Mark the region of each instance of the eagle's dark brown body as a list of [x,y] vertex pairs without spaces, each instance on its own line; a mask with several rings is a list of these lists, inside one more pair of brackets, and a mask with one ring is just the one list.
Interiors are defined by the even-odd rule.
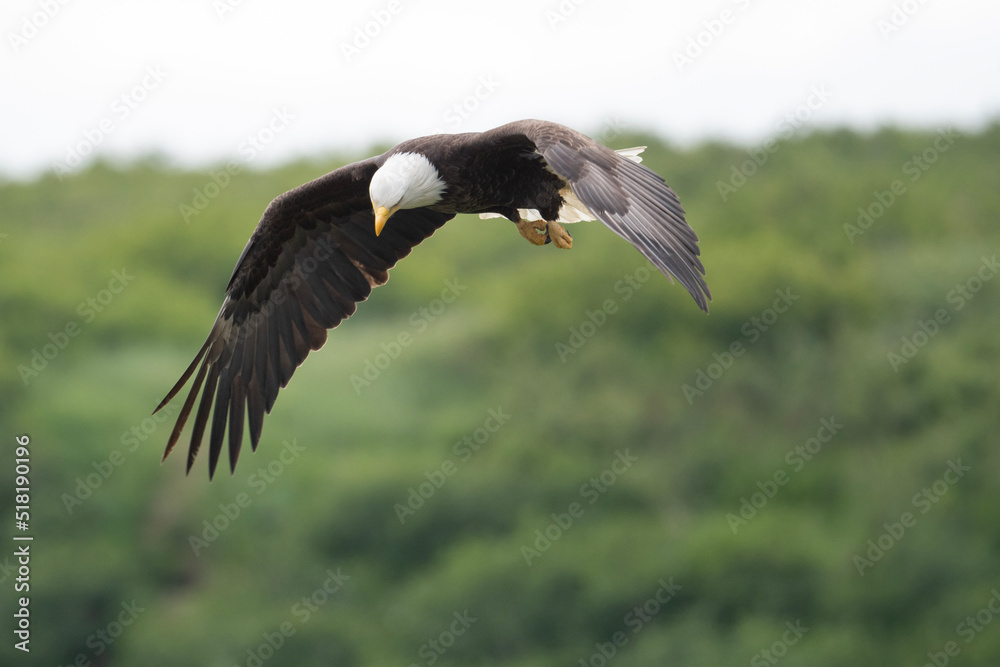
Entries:
[[514,221],[518,219],[517,209],[536,209],[547,219],[557,219],[562,200],[559,191],[567,185],[565,180],[548,169],[544,160],[534,152],[533,144],[525,139],[517,136],[497,140],[489,133],[467,133],[454,135],[433,135],[404,142],[386,153],[385,157],[397,152],[416,152],[426,156],[437,169],[446,183],[452,184],[446,192],[444,201],[428,208],[449,213],[499,213]]

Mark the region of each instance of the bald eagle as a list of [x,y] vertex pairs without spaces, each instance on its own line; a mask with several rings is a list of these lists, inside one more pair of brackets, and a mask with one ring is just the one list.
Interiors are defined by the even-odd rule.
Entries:
[[277,197],[268,205],[236,264],[223,303],[209,336],[191,364],[155,410],[160,410],[179,392],[197,368],[192,387],[169,438],[163,459],[172,451],[201,391],[187,458],[187,472],[192,467],[215,403],[210,432],[209,477],[214,476],[228,423],[229,467],[234,471],[246,422],[254,452],[260,439],[264,412],[269,414],[277,396],[310,351],[323,347],[329,330],[354,313],[357,304],[388,279],[388,269],[459,212],[508,218],[531,244],[570,248],[573,240],[560,223],[599,220],[628,241],[666,275],[676,277],[705,312],[710,295],[695,233],[687,224],[677,196],[656,173],[638,163],[641,148],[614,151],[567,127],[546,121],[522,120],[479,133],[428,136],[403,142],[383,154],[338,169]]

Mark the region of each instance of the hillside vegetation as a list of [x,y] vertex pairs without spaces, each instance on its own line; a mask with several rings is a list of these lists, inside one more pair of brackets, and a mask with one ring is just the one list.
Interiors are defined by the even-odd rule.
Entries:
[[[415,250],[298,371],[266,420],[260,448],[209,484],[204,453],[189,478],[183,472],[185,449],[159,462],[181,400],[149,416],[201,345],[219,308],[233,264],[270,198],[349,160],[312,160],[265,172],[182,171],[153,160],[122,166],[96,162],[75,175],[0,185],[0,430],[13,452],[15,435],[31,436],[31,654],[15,651],[9,633],[0,650],[3,665],[461,665],[662,667],[666,665],[996,665],[1000,651],[1000,507],[997,482],[1000,229],[1000,125],[971,135],[950,131],[822,131],[756,149],[713,143],[682,151],[650,136],[616,136],[614,147],[648,144],[645,161],[675,188],[700,239],[714,301],[708,316],[627,244],[598,223],[575,225],[573,250],[529,246],[506,221],[461,216]],[[0,481],[0,511],[11,517],[15,496],[12,452]],[[16,574],[8,554],[0,579],[12,591]]]

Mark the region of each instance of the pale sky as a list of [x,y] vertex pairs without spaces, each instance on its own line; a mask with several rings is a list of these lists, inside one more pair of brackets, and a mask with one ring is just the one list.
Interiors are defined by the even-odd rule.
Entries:
[[1000,117],[1000,2],[985,0],[846,0],[839,1],[717,0],[702,3],[646,0],[507,0],[491,3],[462,0],[363,0],[352,2],[236,0],[183,0],[149,3],[121,0],[5,0],[0,11],[0,96],[4,121],[0,126],[0,178],[28,178],[61,165],[74,171],[98,155],[130,158],[156,152],[183,166],[200,169],[229,160],[261,168],[300,157],[360,151],[435,132],[476,131],[528,116],[557,121],[599,137],[610,126],[650,130],[685,146],[713,137],[755,144],[788,129],[847,125],[868,129],[885,124],[975,129]]

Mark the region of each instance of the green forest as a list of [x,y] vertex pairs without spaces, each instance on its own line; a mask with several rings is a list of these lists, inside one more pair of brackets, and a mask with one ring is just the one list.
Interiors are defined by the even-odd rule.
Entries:
[[[233,265],[271,198],[363,155],[327,156],[260,171],[232,163],[192,170],[154,156],[125,164],[95,159],[75,171],[0,183],[0,401],[3,616],[2,665],[102,666],[453,665],[662,667],[666,665],[872,665],[995,666],[1000,660],[1000,450],[1000,307],[1000,124],[973,131],[950,128],[812,131],[749,147],[714,141],[684,148],[634,131],[601,136],[613,148],[648,145],[644,158],[677,191],[700,243],[713,299],[708,315],[628,244],[598,222],[573,224],[574,248],[531,247],[506,220],[460,216],[419,246],[296,373],[265,420],[260,447],[209,481],[205,451],[185,476],[186,443],[160,463],[181,399],[150,415],[199,350],[218,312]],[[27,616],[30,654],[14,648]]]

